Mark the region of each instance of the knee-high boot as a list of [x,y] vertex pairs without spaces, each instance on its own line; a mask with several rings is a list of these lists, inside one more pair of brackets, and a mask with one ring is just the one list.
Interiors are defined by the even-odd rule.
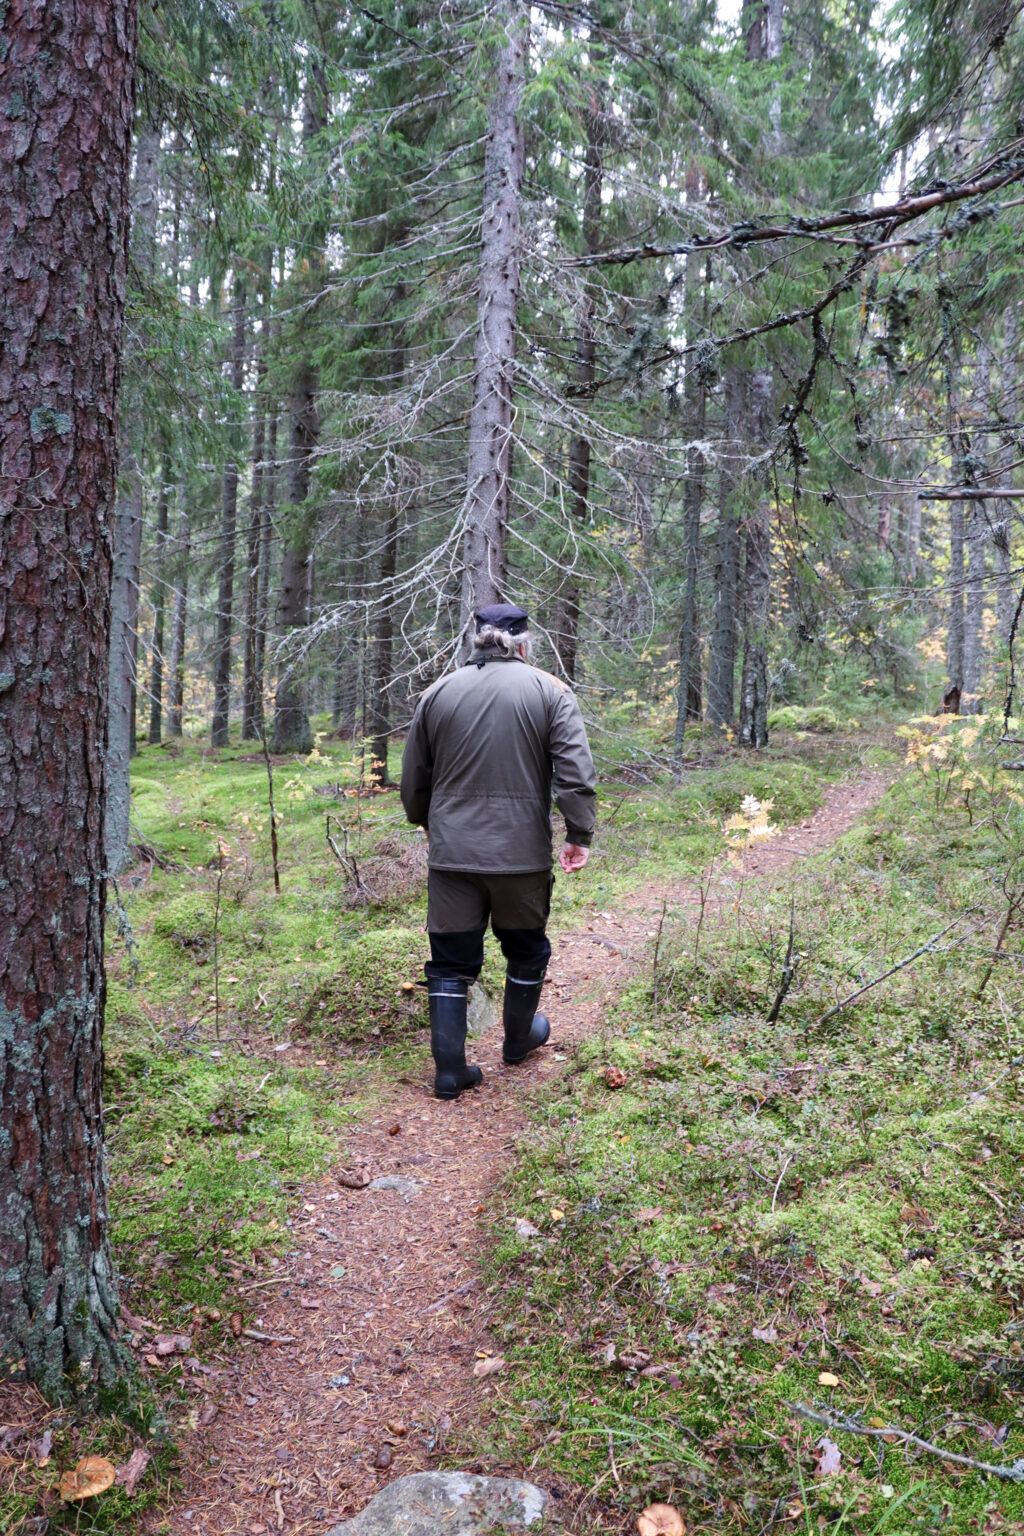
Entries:
[[460,978],[432,978],[428,984],[432,1052],[436,1068],[434,1088],[435,1097],[447,1100],[456,1099],[464,1089],[477,1086],[482,1080],[482,1072],[477,1066],[467,1066],[465,1054],[468,1005],[468,982]]
[[543,1045],[550,1036],[550,1024],[545,1015],[536,1011],[540,1001],[543,979],[518,979],[509,971],[506,976],[503,1013],[504,1034],[503,1059],[507,1065],[519,1064],[534,1050]]

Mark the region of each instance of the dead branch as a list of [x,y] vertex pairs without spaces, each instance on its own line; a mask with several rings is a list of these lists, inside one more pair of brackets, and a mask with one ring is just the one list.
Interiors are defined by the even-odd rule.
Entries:
[[908,966],[925,953],[932,952],[938,941],[962,920],[958,917],[945,928],[919,948],[883,973],[856,990],[831,1008],[815,1022],[819,1027],[840,1013],[843,1009],[880,983]]
[[796,1403],[786,1405],[799,1417],[820,1426],[873,1439],[897,1440],[905,1445],[912,1445],[944,1460],[1014,1482],[1024,1482],[1024,1458],[1019,1458],[1010,1465],[989,1463],[948,1450],[896,1426],[872,1427],[836,1412],[815,1410],[803,1404]]
[[816,219],[799,219],[787,224],[755,226],[741,223],[719,236],[698,236],[692,240],[665,247],[647,245],[568,258],[567,266],[625,265],[638,260],[659,259],[688,255],[694,252],[741,247],[778,239],[799,238],[826,234],[830,231],[886,223],[897,227],[936,209],[970,198],[984,196],[1024,177],[1024,162],[1020,158],[1024,141],[1018,140],[1005,147],[994,163],[1003,163],[1005,168],[988,176],[903,199],[893,204],[867,209],[848,209]]

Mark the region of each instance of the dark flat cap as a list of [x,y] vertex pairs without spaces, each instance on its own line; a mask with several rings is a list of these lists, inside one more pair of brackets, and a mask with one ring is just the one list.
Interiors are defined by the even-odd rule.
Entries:
[[487,625],[514,635],[521,634],[528,629],[528,616],[525,611],[516,606],[507,604],[493,604],[482,608],[475,613],[477,631]]

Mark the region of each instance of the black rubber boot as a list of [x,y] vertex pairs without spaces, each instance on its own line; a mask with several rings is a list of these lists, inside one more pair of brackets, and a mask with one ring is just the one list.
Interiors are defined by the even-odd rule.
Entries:
[[465,1054],[469,982],[460,978],[430,978],[428,988],[432,1052],[436,1069],[434,1087],[434,1097],[445,1100],[456,1099],[464,1089],[478,1086],[482,1081],[482,1072],[477,1066],[467,1066]]
[[521,1063],[534,1050],[546,1043],[550,1034],[550,1025],[546,1016],[536,1011],[540,1000],[544,978],[516,980],[509,972],[506,976],[503,1013],[504,1036],[503,1057],[506,1064],[513,1065]]

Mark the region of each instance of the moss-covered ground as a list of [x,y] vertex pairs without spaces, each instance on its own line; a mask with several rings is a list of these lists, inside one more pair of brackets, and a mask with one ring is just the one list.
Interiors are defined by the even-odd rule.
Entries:
[[[951,1463],[878,1430],[900,1429],[962,1457],[1010,1468],[1024,1455],[1024,1136],[1020,906],[1024,901],[1024,798],[992,730],[968,722],[923,721],[904,732],[908,764],[879,807],[827,854],[731,895],[723,921],[697,927],[694,909],[680,910],[662,935],[660,949],[540,1109],[537,1135],[492,1211],[492,1275],[502,1320],[499,1346],[510,1363],[501,1409],[476,1453],[506,1463],[542,1467],[587,1496],[580,1530],[635,1530],[636,1511],[652,1500],[677,1505],[691,1532],[959,1533],[1024,1531],[1024,1485]],[[774,1023],[767,1022],[783,984],[788,950],[792,977]],[[925,953],[876,985],[868,985],[923,947]],[[625,1074],[625,1087],[608,1087],[609,1065]],[[515,1236],[520,1217],[541,1235]]]

